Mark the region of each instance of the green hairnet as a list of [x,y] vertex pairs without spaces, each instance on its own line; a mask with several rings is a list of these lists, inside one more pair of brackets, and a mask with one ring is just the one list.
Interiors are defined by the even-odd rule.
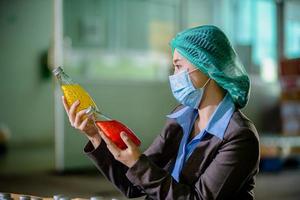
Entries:
[[210,25],[204,25],[185,30],[177,34],[175,38],[171,40],[172,54],[175,49],[190,62],[198,68],[202,72],[217,82],[217,84],[227,91],[231,96],[234,102],[238,108],[243,108],[247,103],[249,97],[250,85],[250,81],[246,71],[245,70],[236,53],[224,33],[217,27]]

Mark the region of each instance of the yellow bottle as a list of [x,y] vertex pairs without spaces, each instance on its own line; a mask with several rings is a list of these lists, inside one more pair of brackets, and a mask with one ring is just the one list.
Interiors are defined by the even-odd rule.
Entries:
[[65,73],[61,67],[56,67],[53,71],[54,74],[57,78],[61,86],[62,91],[69,107],[77,100],[79,100],[81,104],[77,107],[76,112],[86,109],[91,106],[98,110],[98,109],[94,101],[90,96],[84,89],[83,87],[76,83]]

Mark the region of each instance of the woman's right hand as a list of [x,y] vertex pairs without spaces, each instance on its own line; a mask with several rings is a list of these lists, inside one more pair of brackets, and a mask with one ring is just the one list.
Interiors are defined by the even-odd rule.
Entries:
[[70,107],[68,106],[66,100],[63,95],[62,98],[63,104],[69,119],[71,126],[85,134],[92,143],[95,148],[101,143],[101,137],[98,132],[98,130],[93,121],[88,117],[87,116],[84,120],[83,117],[85,114],[87,109],[82,110],[76,113],[76,110],[80,103],[79,100],[75,101]]

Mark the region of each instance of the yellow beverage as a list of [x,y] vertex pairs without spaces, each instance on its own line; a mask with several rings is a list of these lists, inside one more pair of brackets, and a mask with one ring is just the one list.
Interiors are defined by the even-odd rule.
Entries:
[[78,84],[73,84],[67,85],[67,84],[61,86],[63,93],[69,107],[77,100],[81,101],[80,102],[79,106],[77,107],[76,112],[80,111],[89,107],[90,106],[92,106],[97,109],[95,102],[93,100],[87,92]]

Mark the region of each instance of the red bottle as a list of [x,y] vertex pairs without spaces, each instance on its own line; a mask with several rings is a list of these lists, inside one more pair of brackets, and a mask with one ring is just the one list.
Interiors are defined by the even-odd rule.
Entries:
[[140,146],[141,142],[138,137],[134,134],[132,130],[131,130],[126,126],[120,122],[116,120],[111,119],[108,117],[100,113],[95,109],[93,107],[89,107],[87,111],[86,110],[86,114],[90,116],[92,115],[92,118],[97,127],[115,144],[121,149],[123,150],[127,148],[127,146],[123,141],[120,135],[121,132],[125,132],[130,139],[138,146]]

